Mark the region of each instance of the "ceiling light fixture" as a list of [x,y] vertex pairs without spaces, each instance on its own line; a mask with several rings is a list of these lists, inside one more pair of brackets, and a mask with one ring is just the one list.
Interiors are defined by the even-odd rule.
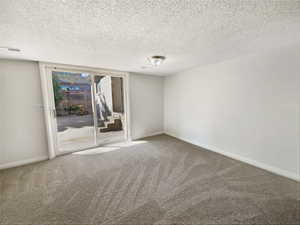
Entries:
[[9,51],[18,52],[22,51],[21,50],[17,48],[2,46],[0,46],[0,49],[5,49]]
[[154,66],[158,66],[163,63],[163,61],[167,58],[164,56],[154,55],[156,56],[153,56],[148,59],[150,63]]

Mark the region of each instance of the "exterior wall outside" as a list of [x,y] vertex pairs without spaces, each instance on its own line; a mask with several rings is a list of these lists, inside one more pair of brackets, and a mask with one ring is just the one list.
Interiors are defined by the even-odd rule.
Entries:
[[96,92],[95,97],[97,112],[97,117],[99,121],[103,121],[107,120],[109,116],[112,116],[112,96],[111,81],[111,77],[107,76],[101,76],[101,80],[100,77],[98,82],[96,82]]
[[103,77],[98,85],[98,86],[101,90],[101,91],[105,97],[106,103],[111,113],[112,111],[112,95],[111,82],[111,78],[110,76],[106,76],[104,77]]
[[123,83],[123,79],[118,77],[111,77],[112,87],[112,97],[113,107],[113,111],[119,113],[124,113],[124,106]]

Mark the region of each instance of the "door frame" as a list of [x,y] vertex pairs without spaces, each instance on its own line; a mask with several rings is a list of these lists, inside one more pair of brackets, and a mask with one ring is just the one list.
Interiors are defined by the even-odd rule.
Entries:
[[[49,159],[55,158],[58,155],[74,152],[74,151],[62,152],[58,150],[57,125],[55,117],[55,110],[54,95],[52,83],[52,71],[74,72],[89,73],[91,76],[92,80],[94,80],[94,75],[100,75],[102,74],[106,76],[123,77],[123,85],[124,107],[124,116],[125,124],[124,122],[125,141],[130,141],[131,139],[130,115],[129,80],[129,73],[120,71],[109,70],[89,67],[77,66],[44,62],[39,62],[40,75],[43,100],[44,113],[47,132],[48,147],[48,151]],[[94,88],[94,84],[92,82],[92,92]],[[94,101],[92,101],[93,107],[94,111]],[[79,150],[74,150],[76,151],[80,151],[84,149]],[[93,148],[99,146],[95,145]],[[91,98],[94,98],[93,94]]]

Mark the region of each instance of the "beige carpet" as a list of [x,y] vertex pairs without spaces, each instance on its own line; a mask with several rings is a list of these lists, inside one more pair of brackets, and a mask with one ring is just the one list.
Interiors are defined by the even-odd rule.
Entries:
[[299,183],[267,172],[248,165],[205,150],[165,135],[161,135],[145,139],[132,146],[119,148],[115,147],[104,153],[96,150],[81,154],[73,154],[59,157],[51,161],[47,161],[17,168],[0,171],[0,224],[119,224],[268,224],[299,224]]

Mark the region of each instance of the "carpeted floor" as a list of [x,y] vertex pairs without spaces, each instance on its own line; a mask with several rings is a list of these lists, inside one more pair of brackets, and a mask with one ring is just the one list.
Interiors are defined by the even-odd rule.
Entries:
[[249,224],[300,224],[300,208],[299,183],[270,173],[189,144],[165,135],[161,135],[137,141],[135,145],[119,147],[114,145],[102,152],[95,150],[62,156],[52,160],[12,169],[0,171],[0,224],[97,224]]

